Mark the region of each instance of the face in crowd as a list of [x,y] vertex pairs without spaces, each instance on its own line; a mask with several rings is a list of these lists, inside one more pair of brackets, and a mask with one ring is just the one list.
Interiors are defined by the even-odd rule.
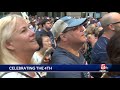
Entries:
[[[71,30],[67,31],[67,33],[64,33],[64,32],[63,33],[67,38],[68,41],[69,41],[76,44],[76,45],[81,45],[81,43],[83,43],[86,42],[86,36],[85,37],[84,30],[85,30],[85,27],[82,25],[81,26],[73,27],[73,28],[71,28]],[[66,31],[65,32],[66,32]]]
[[[10,62],[10,61],[10,57],[12,61],[14,58],[12,57],[14,57],[20,60],[20,59],[22,60],[25,58],[22,56],[27,55],[28,55],[29,59],[31,58],[33,54],[39,47],[39,45],[38,45],[36,40],[35,39],[35,33],[27,27],[30,25],[27,23],[25,19],[20,16],[16,15],[10,15],[5,17],[1,19],[0,20],[0,41],[1,39],[0,46],[1,46],[0,51],[0,55],[2,56],[1,60],[4,60],[1,62],[6,62],[6,63]],[[9,61],[7,61],[8,59]]]
[[52,23],[49,21],[48,21],[42,26],[48,30],[50,30],[52,27]]
[[46,49],[53,47],[52,46],[51,41],[49,37],[50,36],[43,36],[42,38],[43,48]]
[[38,47],[38,45],[35,39],[35,33],[31,30],[28,28],[28,24],[26,23],[24,19],[18,18],[16,19],[16,23],[15,32],[14,30],[13,34],[10,39],[9,44],[7,47],[9,49],[16,52],[18,51],[22,52],[26,51],[24,52],[29,51],[35,51]]

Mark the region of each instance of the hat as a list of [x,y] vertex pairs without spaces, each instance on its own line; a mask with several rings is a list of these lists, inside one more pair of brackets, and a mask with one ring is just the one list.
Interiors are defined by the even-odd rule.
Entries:
[[57,38],[59,37],[60,33],[62,33],[66,28],[71,27],[82,25],[87,19],[85,18],[76,19],[72,17],[68,16],[64,16],[66,17],[63,17],[56,21],[53,26],[52,25],[51,31],[54,37]]

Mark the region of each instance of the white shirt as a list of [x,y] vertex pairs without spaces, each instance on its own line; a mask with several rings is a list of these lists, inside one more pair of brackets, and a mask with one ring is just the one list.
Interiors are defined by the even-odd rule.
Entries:
[[42,58],[36,51],[33,55],[33,57],[32,57],[36,65],[37,64],[41,64],[42,60],[43,56]]
[[[1,78],[40,78],[40,73],[37,73],[35,72],[35,77],[30,77],[29,74],[27,72],[21,72],[21,73],[18,72],[0,72],[0,76],[2,76]],[[23,75],[23,74],[26,74],[26,75]],[[28,75],[27,77],[26,75]],[[23,73],[23,74],[20,74]],[[5,74],[4,73],[5,73]],[[4,75],[3,74],[4,74]],[[39,75],[38,74],[39,74]],[[2,75],[3,75],[3,76]],[[29,76],[29,77],[28,76]]]
[[[41,64],[42,62],[42,58],[44,58],[37,53],[36,51],[35,53],[34,53],[32,58],[33,58],[35,64]],[[41,77],[48,75],[47,74],[47,72],[41,72],[39,73]]]

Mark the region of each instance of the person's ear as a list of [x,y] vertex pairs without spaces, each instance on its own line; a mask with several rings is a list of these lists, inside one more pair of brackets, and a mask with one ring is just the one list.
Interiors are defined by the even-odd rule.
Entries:
[[115,28],[111,23],[108,27],[112,30],[115,30]]
[[12,50],[14,50],[14,46],[12,41],[10,40],[11,41],[6,41],[5,45],[7,49]]
[[60,33],[60,38],[65,41],[67,39],[65,35],[66,34]]

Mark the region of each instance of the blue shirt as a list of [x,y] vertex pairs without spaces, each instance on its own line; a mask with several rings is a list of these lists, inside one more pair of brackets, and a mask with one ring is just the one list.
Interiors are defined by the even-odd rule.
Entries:
[[107,63],[108,57],[106,49],[106,47],[109,41],[110,40],[105,37],[103,37],[101,36],[96,43],[91,52],[91,56],[92,60],[91,59],[91,64],[96,64]]
[[[105,37],[103,37],[101,36],[96,43],[91,52],[91,62],[90,63],[92,64],[96,64],[107,63],[108,57],[106,49],[106,47],[109,41],[110,40]],[[102,74],[101,72],[91,72],[91,75],[95,78],[100,78]]]
[[[76,65],[81,64],[85,64],[86,61],[85,60],[82,54],[80,54],[80,57],[78,57],[76,56],[64,49],[59,47],[56,47],[56,48],[52,56],[50,64],[54,64],[59,65],[57,64],[62,65],[73,65],[78,64]],[[69,71],[70,72],[64,71],[65,72],[59,71],[61,72],[48,72],[47,75],[48,78],[84,78],[84,75],[86,78],[88,74],[86,73],[78,72],[74,71],[76,72],[72,71],[71,72]]]

